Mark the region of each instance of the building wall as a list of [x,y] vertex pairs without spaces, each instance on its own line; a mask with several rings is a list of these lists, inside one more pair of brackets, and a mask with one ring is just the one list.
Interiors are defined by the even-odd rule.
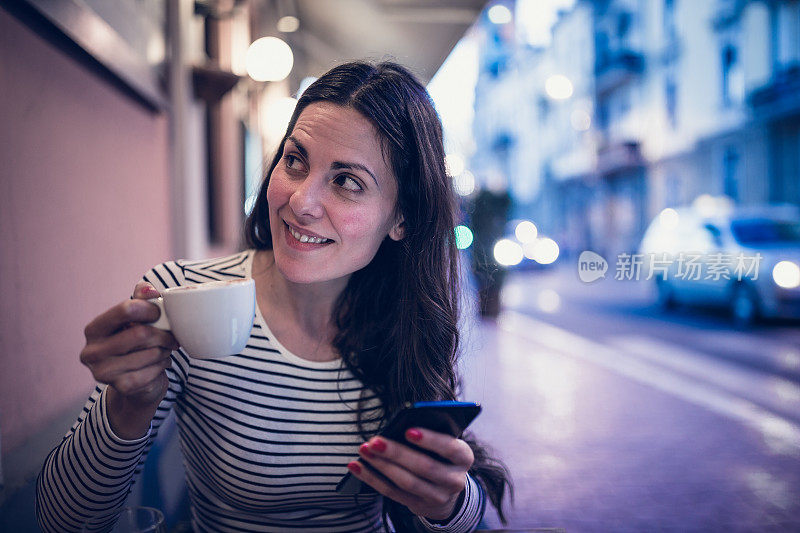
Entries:
[[149,266],[169,258],[171,252],[168,167],[168,125],[166,115],[151,112],[94,71],[92,66],[44,40],[4,10],[0,9],[0,178],[0,293],[3,297],[0,315],[0,427],[3,457],[21,445],[65,409],[73,408],[90,390],[93,384],[89,371],[77,361],[84,343],[83,328],[93,317],[111,305],[128,297],[136,281]]

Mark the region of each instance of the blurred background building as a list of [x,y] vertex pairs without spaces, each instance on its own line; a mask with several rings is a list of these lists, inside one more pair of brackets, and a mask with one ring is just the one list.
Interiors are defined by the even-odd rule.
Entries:
[[689,203],[701,194],[726,195],[738,204],[781,203],[800,204],[800,91],[800,2],[720,0],[702,2],[613,0],[550,2],[561,7],[548,40],[530,40],[530,27],[539,21],[528,15],[536,1],[500,2],[512,16],[499,23],[484,15],[474,38],[480,43],[480,68],[475,95],[475,147],[471,168],[484,186],[496,172],[505,175],[514,194],[517,217],[533,219],[543,232],[554,236],[566,255],[588,249],[611,255],[636,250],[647,223],[664,208]]

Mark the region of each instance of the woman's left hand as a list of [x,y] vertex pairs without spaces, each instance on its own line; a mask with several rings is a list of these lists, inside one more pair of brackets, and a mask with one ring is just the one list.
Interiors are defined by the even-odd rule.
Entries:
[[379,436],[374,437],[359,447],[360,458],[384,475],[388,481],[354,461],[347,465],[350,472],[385,496],[409,508],[414,514],[434,520],[445,520],[451,515],[461,492],[465,489],[466,475],[474,460],[472,450],[466,442],[448,435],[421,428],[411,428],[404,433],[407,440],[417,446],[434,452],[452,464],[439,461],[404,444]]

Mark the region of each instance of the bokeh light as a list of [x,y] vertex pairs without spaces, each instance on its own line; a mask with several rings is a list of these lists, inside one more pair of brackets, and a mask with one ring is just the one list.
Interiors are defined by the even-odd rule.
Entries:
[[526,243],[535,241],[538,235],[538,230],[534,223],[530,221],[524,220],[517,224],[515,228],[515,237],[522,243]]
[[476,185],[475,176],[468,170],[466,170],[459,175],[453,178],[454,188],[457,194],[461,196],[468,196],[474,192]]
[[511,266],[519,264],[522,260],[524,256],[522,248],[519,244],[509,239],[500,239],[495,245],[493,250],[494,258],[500,265],[507,266]]
[[245,57],[246,69],[249,76],[256,81],[279,81],[285,79],[291,71],[293,64],[293,52],[287,43],[277,37],[263,37],[253,42],[248,49]]
[[540,310],[547,313],[554,313],[560,309],[561,305],[561,299],[559,294],[554,289],[544,289],[538,293],[536,300],[537,305]]
[[523,248],[525,257],[533,260],[543,265],[551,264],[556,261],[559,255],[559,248],[556,242],[549,238],[539,238],[532,242],[526,243]]
[[461,225],[457,225],[454,230],[455,234],[455,239],[456,245],[459,250],[463,250],[469,248],[473,241],[473,234],[471,230],[467,226]]
[[582,109],[575,109],[571,114],[570,118],[570,122],[573,128],[577,131],[587,131],[591,126],[591,118],[590,114],[586,111]]
[[699,214],[706,217],[721,216],[730,212],[733,207],[733,203],[730,198],[723,196],[717,196],[717,197],[707,194],[702,194],[696,198],[692,203],[692,208]]
[[779,352],[778,360],[782,367],[788,369],[792,370],[796,369],[800,369],[800,350],[792,348],[785,348]]
[[291,33],[297,31],[299,28],[300,23],[298,18],[290,15],[279,18],[277,23],[277,27],[278,31],[285,33]]
[[791,261],[784,260],[777,263],[774,267],[772,273],[773,279],[778,286],[788,289],[792,289],[800,286],[800,267],[798,264]]
[[512,19],[512,13],[505,5],[497,4],[488,9],[488,17],[490,21],[494,24],[504,24],[509,23]]
[[571,81],[564,75],[556,74],[556,75],[549,76],[545,82],[545,91],[550,98],[557,100],[562,100],[570,98],[573,93],[573,86]]

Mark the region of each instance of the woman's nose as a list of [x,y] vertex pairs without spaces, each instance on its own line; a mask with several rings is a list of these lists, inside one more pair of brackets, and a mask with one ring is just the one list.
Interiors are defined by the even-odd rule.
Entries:
[[309,218],[321,218],[323,214],[324,210],[322,202],[322,197],[324,193],[320,180],[315,180],[310,176],[304,180],[292,194],[289,200],[289,206],[298,218],[304,217]]

